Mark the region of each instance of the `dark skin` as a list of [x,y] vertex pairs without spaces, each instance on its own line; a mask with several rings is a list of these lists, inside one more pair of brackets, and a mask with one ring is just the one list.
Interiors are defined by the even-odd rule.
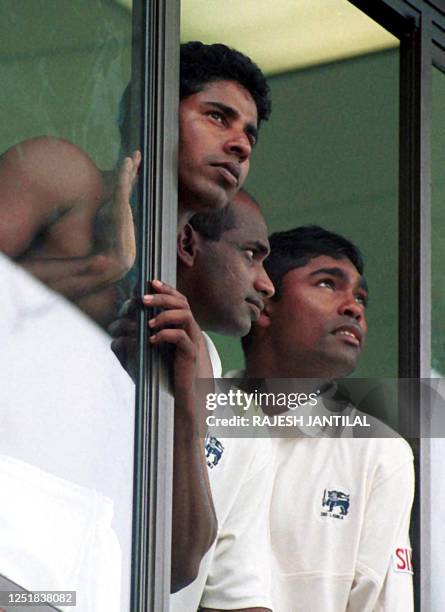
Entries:
[[[212,368],[202,333],[193,316],[186,298],[175,289],[165,283],[156,280],[151,282],[154,293],[143,296],[143,306],[162,310],[150,319],[148,324],[151,331],[149,341],[153,346],[170,345],[175,348],[172,370],[175,402],[172,522],[172,547],[171,592],[175,592],[186,586],[196,578],[202,556],[210,547],[216,536],[217,525],[208,478],[202,438],[204,411],[197,409],[195,386],[196,378],[213,378]],[[127,302],[125,316],[111,325],[109,331],[118,338],[112,342],[112,347],[126,369],[131,370],[136,347],[135,335],[137,326],[135,316],[138,309],[137,299]]]
[[126,158],[118,172],[101,172],[83,151],[68,141],[50,137],[38,137],[16,145],[0,156],[0,249],[53,290],[59,292],[101,324],[107,324],[114,315],[114,283],[124,276],[134,263],[135,253],[135,241],[132,216],[129,200],[140,162],[140,152],[135,152],[131,158]]
[[[144,296],[143,301],[146,306],[165,309],[149,321],[149,326],[155,333],[148,338],[152,345],[170,344],[176,347],[173,371],[175,406],[173,481],[174,485],[172,508],[172,580],[171,591],[176,592],[191,582],[197,576],[203,550],[208,550],[216,536],[216,518],[207,473],[207,466],[203,458],[201,428],[204,412],[197,415],[196,404],[195,381],[198,377],[212,377],[213,375],[204,340],[200,329],[193,317],[186,299],[176,290],[166,285],[160,285],[155,281],[152,286],[159,293]],[[194,529],[196,516],[212,518],[206,525],[200,520],[199,529]],[[188,568],[188,573],[184,576],[184,568]]]

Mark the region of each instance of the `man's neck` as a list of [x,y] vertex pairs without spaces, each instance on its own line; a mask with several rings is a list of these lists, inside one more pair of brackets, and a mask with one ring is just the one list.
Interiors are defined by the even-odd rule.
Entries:
[[307,381],[311,381],[310,386],[316,390],[326,385],[326,381],[330,381],[335,377],[332,372],[316,366],[311,367],[310,364],[300,364],[293,360],[286,360],[274,355],[273,351],[262,350],[258,351],[252,350],[246,357],[246,366],[245,375],[246,379],[298,379]]

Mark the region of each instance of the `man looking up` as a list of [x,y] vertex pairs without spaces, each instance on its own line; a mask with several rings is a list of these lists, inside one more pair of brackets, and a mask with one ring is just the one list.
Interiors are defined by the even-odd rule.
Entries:
[[[369,611],[402,612],[412,610],[411,564],[399,562],[410,557],[408,530],[413,493],[412,452],[403,439],[341,437],[336,439],[310,437],[305,429],[297,438],[275,438],[277,452],[270,518],[273,565],[272,580],[273,588],[272,607],[275,612],[365,612]],[[275,286],[276,293],[267,303],[261,316],[243,342],[246,360],[246,378],[314,378],[313,390],[320,389],[322,384],[350,374],[355,368],[364,345],[367,330],[366,317],[367,289],[363,274],[363,262],[358,249],[345,238],[317,227],[303,227],[270,236],[271,253],[265,266]]]

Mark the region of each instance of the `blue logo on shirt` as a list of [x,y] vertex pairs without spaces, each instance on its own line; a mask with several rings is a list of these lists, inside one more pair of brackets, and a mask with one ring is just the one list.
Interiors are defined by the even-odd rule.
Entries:
[[350,501],[350,495],[339,491],[325,489],[323,494],[322,503],[322,509],[321,516],[328,516],[343,520],[349,511]]
[[215,437],[207,433],[205,441],[205,455],[207,460],[207,464],[209,468],[213,469],[219,462],[223,454],[224,448],[220,441]]

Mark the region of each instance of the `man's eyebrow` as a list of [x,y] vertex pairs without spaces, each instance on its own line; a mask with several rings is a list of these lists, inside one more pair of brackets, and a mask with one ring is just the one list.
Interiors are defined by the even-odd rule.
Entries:
[[[211,106],[216,109],[220,110],[229,117],[236,119],[240,117],[240,113],[234,108],[230,106],[218,101],[208,100],[204,100],[203,104]],[[246,126],[245,129],[246,134],[252,137],[256,143],[258,139],[258,129],[254,124],[249,122]]]
[[344,281],[349,281],[350,279],[348,274],[342,269],[338,267],[330,267],[328,268],[320,268],[315,270],[311,272],[309,276],[314,276],[322,274],[327,274],[338,278]]
[[270,253],[270,247],[268,243],[258,240],[252,242],[252,245],[257,252],[264,256],[268,256]]
[[[321,274],[328,274],[336,277],[343,281],[348,282],[350,281],[350,277],[343,269],[336,267],[330,268],[321,268],[314,271],[310,273],[310,276],[313,276]],[[360,276],[358,284],[359,288],[364,291],[368,294],[368,285],[366,280],[364,276]]]
[[244,248],[242,249],[248,248],[253,250],[257,252],[266,257],[270,254],[270,247],[268,242],[264,242],[260,240],[248,240],[242,241],[244,240],[229,239],[227,242],[239,248]]

